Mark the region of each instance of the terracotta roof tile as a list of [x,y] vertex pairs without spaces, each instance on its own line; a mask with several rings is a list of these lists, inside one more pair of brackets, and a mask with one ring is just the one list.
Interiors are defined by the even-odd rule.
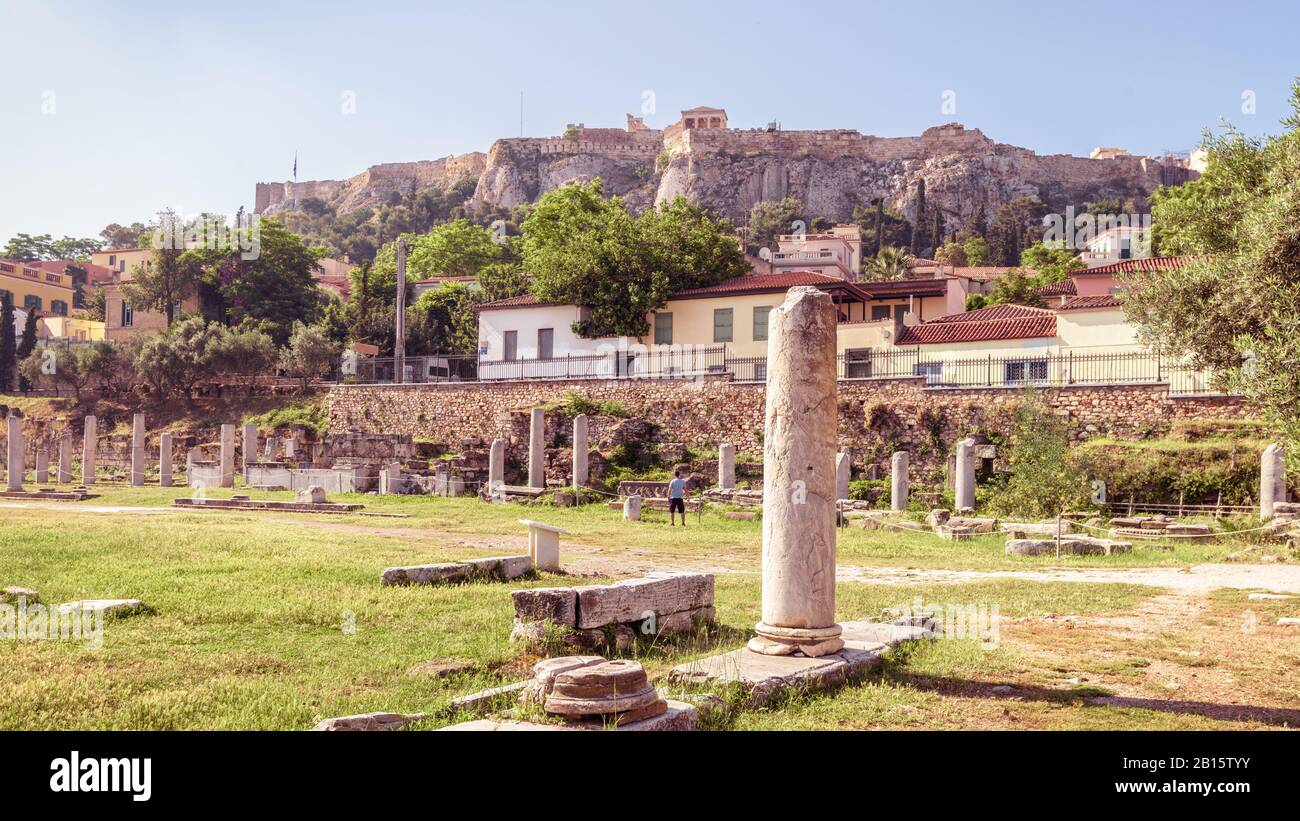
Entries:
[[1182,268],[1187,262],[1209,258],[1205,256],[1175,256],[1171,257],[1151,257],[1125,260],[1110,264],[1071,272],[1070,276],[1107,275],[1113,275],[1117,273],[1130,273],[1163,270],[1176,270]]
[[1046,297],[1051,296],[1073,296],[1077,295],[1077,289],[1073,279],[1067,279],[1046,285],[1038,289],[1038,293],[1042,296]]
[[811,271],[787,271],[768,274],[751,274],[732,278],[710,286],[684,290],[673,295],[670,299],[704,297],[716,295],[759,291],[781,291],[800,286],[846,286],[853,288],[854,284],[839,277]]
[[475,311],[504,309],[528,307],[542,307],[553,306],[560,303],[542,302],[530,293],[525,294],[480,304],[474,307]]
[[1017,305],[1007,303],[949,315],[936,318],[924,324],[975,322],[1010,319],[1030,318],[1051,315],[1047,309]]
[[1054,337],[1056,333],[1056,317],[1050,312],[1045,316],[971,322],[939,323],[929,323],[903,328],[896,341],[897,345],[946,344],[955,343]]
[[1099,309],[1110,309],[1122,307],[1122,301],[1114,295],[1094,295],[1092,296],[1076,296],[1061,303],[1055,310],[1060,311]]

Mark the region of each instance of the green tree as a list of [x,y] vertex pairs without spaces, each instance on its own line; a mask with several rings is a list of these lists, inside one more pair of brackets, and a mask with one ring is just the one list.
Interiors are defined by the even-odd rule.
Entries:
[[981,235],[976,234],[967,237],[962,244],[968,265],[976,267],[984,266],[989,260],[989,248],[986,239]]
[[886,247],[873,257],[866,258],[863,263],[863,274],[865,278],[878,281],[903,279],[908,276],[914,263],[912,256],[902,248]]
[[671,295],[680,289],[708,285],[749,270],[726,220],[716,220],[682,200],[646,212],[639,219],[632,216],[619,198],[604,199],[600,179],[584,184],[570,184],[546,193],[524,222],[524,268],[530,272],[532,292],[543,301],[582,305],[587,308],[587,319],[575,325],[575,331],[590,336],[643,336],[648,332],[647,313],[663,306]]
[[760,249],[766,247],[775,252],[777,245],[777,237],[781,235],[795,233],[797,221],[804,221],[804,213],[802,205],[793,198],[787,197],[779,201],[765,200],[754,204],[750,211],[746,241],[746,247],[749,252],[756,255]]
[[968,258],[963,244],[955,241],[950,241],[941,245],[935,252],[935,259],[939,262],[956,267],[966,267],[968,264]]
[[870,238],[864,245],[864,254],[877,253],[887,247],[905,248],[909,245],[911,234],[911,226],[899,212],[884,207],[882,199],[877,199],[872,207],[855,206],[851,221],[858,225],[865,238]]
[[126,226],[114,223],[105,227],[100,233],[103,248],[125,248],[140,247],[142,243],[142,238],[148,233],[149,229],[144,223],[136,222]]
[[202,274],[201,257],[194,253],[187,253],[183,243],[189,229],[172,209],[159,212],[154,236],[162,240],[152,248],[148,265],[135,265],[131,272],[131,281],[122,286],[123,295],[134,310],[147,310],[165,314],[169,326],[175,321],[177,305],[196,295]]
[[1020,259],[1021,268],[1035,271],[1038,276],[1040,286],[1063,280],[1073,271],[1084,269],[1086,265],[1073,250],[1061,247],[1050,247],[1042,242],[1038,242],[1023,250]]
[[926,189],[924,178],[917,180],[916,204],[914,218],[912,222],[912,233],[908,248],[909,252],[914,256],[923,257],[933,249],[926,248],[925,235],[927,228],[928,215],[926,203]]
[[258,327],[258,323],[249,323],[234,329],[220,329],[210,343],[208,358],[214,372],[232,376],[243,382],[248,396],[253,396],[260,376],[272,373],[277,363],[279,353],[270,334]]
[[458,282],[432,288],[422,293],[410,310],[407,326],[407,352],[411,355],[452,354],[472,354],[477,351],[478,337],[478,319],[473,307],[482,301],[482,294]]
[[1186,356],[1193,366],[1217,369],[1226,385],[1242,390],[1285,441],[1291,454],[1300,452],[1300,319],[1300,246],[1296,226],[1300,224],[1300,81],[1292,85],[1292,112],[1284,121],[1282,134],[1254,140],[1228,125],[1219,133],[1206,133],[1203,145],[1208,151],[1208,169],[1201,179],[1185,184],[1186,191],[1162,191],[1157,195],[1153,223],[1163,251],[1195,255],[1178,268],[1135,272],[1125,279],[1125,309],[1145,341],[1171,354]]
[[494,235],[490,230],[473,224],[462,218],[436,226],[426,233],[415,238],[408,253],[408,271],[419,276],[430,277],[439,275],[450,276],[475,276],[485,267],[500,260],[502,256],[502,246],[494,240]]
[[1034,307],[1046,307],[1046,302],[1039,292],[1043,283],[1039,277],[1027,275],[1020,269],[1012,269],[997,279],[993,290],[985,296],[984,304],[980,307],[1002,304],[1013,304]]
[[1071,452],[1068,424],[1065,419],[1050,412],[1035,395],[1029,394],[1020,403],[1009,441],[1008,465],[1012,475],[1004,489],[993,498],[993,508],[1001,514],[1033,518],[1053,517],[1060,513],[1081,508],[1089,502],[1090,490],[1087,475],[1081,470]]
[[16,335],[15,312],[11,295],[7,291],[0,294],[0,393],[7,393],[12,389],[16,368]]
[[135,369],[152,393],[159,397],[182,396],[187,402],[191,400],[194,386],[212,373],[212,356],[214,344],[220,339],[224,329],[215,323],[206,323],[201,317],[191,317],[176,323],[163,332],[145,339],[135,356]]
[[311,379],[327,375],[339,355],[339,350],[319,326],[311,326],[298,321],[292,328],[287,345],[280,351],[279,368],[288,376],[302,380],[302,391],[306,393]]
[[486,301],[495,301],[525,294],[529,289],[529,278],[518,263],[503,263],[490,264],[478,272],[478,282]]
[[[37,325],[38,321],[37,310],[29,309],[26,314],[26,318],[21,342],[17,345],[15,357],[18,362],[22,362],[35,351],[37,339]],[[26,395],[33,387],[37,380],[29,380],[26,375],[20,372],[19,377],[19,390]]]
[[94,286],[90,288],[89,294],[85,301],[85,317],[93,321],[101,322],[105,321],[105,314],[106,308],[105,295],[102,287]]

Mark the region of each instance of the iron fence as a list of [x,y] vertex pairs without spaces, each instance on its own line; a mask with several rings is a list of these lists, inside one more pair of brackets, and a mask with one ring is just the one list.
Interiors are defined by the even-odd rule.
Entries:
[[[922,378],[927,388],[1068,387],[1078,385],[1168,385],[1171,396],[1220,395],[1226,391],[1214,372],[1201,370],[1153,352],[1124,352],[1041,354],[973,357],[929,356],[918,349],[881,350],[849,350],[837,356],[837,379],[846,380]],[[543,379],[600,379],[729,377],[738,382],[764,382],[768,376],[766,356],[739,357],[730,355],[725,345],[703,346],[632,347],[599,354],[584,354],[532,359],[490,360],[464,355],[406,357],[402,383],[422,383]],[[340,367],[339,382],[377,385],[395,382],[396,366],[393,357],[357,359]]]

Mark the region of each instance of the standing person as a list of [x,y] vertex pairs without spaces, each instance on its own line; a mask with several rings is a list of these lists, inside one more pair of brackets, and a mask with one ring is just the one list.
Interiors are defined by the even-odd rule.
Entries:
[[686,526],[686,514],[685,499],[686,481],[681,476],[681,468],[674,469],[674,477],[669,483],[669,496],[670,526],[675,525],[675,514],[680,511],[682,518],[681,526]]

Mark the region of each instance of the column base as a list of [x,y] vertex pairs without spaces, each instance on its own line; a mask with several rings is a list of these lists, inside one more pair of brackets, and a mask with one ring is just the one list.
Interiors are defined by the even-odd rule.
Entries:
[[801,655],[814,658],[837,652],[845,646],[840,636],[843,628],[838,624],[822,628],[788,628],[773,626],[761,622],[756,625],[757,636],[748,641],[748,649],[753,652],[772,656]]

